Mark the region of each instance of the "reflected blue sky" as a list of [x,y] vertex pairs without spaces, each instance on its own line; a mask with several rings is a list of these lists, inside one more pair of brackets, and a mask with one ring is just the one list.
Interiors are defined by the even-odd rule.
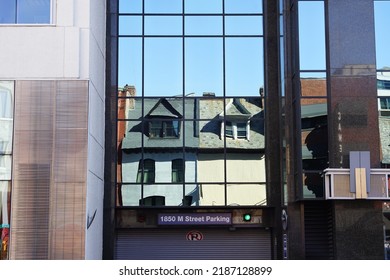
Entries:
[[[182,17],[182,0],[145,0],[145,9],[144,28],[142,24],[142,16],[132,15],[120,18],[119,33],[132,38],[119,38],[119,86],[135,85],[139,97],[143,91],[145,96],[178,95],[194,93],[199,96],[204,92],[213,92],[218,96],[246,95],[251,96],[258,96],[259,88],[264,86],[262,22],[262,1],[252,0],[225,0],[225,13],[235,13],[235,16],[225,15],[225,30],[223,30],[223,17],[217,14],[222,13],[222,0],[186,0],[184,9],[189,15]],[[325,34],[325,10],[323,1],[299,1],[299,12],[300,69],[307,72],[326,69]],[[390,42],[388,31],[390,24],[390,1],[375,1],[375,9],[377,60],[378,69],[390,65],[390,53],[388,49]],[[142,0],[121,0],[120,5],[120,13],[143,13]],[[177,13],[181,15],[158,16],[153,13]],[[162,35],[168,35],[170,38],[157,38]],[[142,34],[147,36],[142,43]],[[144,59],[144,70],[142,66],[142,59]],[[240,13],[251,13],[244,16]],[[194,15],[204,13],[209,15]],[[223,40],[223,33],[227,36]]]
[[390,43],[390,1],[374,1],[375,17],[375,24],[376,46],[376,53],[377,69],[381,69],[385,67],[390,67],[390,47],[389,49]]

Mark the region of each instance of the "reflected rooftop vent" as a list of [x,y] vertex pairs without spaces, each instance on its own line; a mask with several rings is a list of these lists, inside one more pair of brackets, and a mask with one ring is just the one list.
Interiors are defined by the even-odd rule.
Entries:
[[203,96],[208,97],[215,97],[215,93],[213,92],[203,92]]

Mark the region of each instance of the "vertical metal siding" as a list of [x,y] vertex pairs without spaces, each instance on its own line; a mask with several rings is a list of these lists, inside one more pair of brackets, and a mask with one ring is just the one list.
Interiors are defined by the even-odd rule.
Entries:
[[270,232],[263,229],[237,229],[233,231],[226,229],[195,229],[203,234],[203,240],[199,241],[188,241],[186,238],[187,233],[192,229],[173,229],[139,230],[133,229],[118,231],[116,238],[116,247],[115,258],[119,260],[130,259],[144,260],[148,259],[171,260],[180,259],[178,260],[193,259],[193,260],[208,259],[271,259],[271,236]]

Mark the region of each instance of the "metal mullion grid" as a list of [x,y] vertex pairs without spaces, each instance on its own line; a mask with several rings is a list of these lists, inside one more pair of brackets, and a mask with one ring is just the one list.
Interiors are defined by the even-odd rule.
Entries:
[[[144,146],[144,142],[145,120],[144,98],[145,86],[145,72],[144,68],[145,58],[145,36],[144,38],[145,32],[145,0],[142,0],[142,30],[141,34],[142,48],[141,54],[142,52],[142,59],[141,63],[142,67],[141,74],[141,82],[142,86],[141,97],[141,107],[142,105],[141,114],[141,160],[142,164],[141,185],[141,201],[143,201],[144,195],[144,153],[145,151]],[[139,205],[142,206],[144,205]]]
[[223,67],[222,65],[223,71],[223,90],[222,88],[223,94],[223,110],[224,114],[223,125],[224,123],[223,132],[224,142],[223,149],[224,157],[223,155],[224,163],[224,205],[227,206],[227,175],[228,177],[227,170],[227,158],[226,137],[226,38],[225,33],[226,29],[225,22],[225,0],[223,0],[222,3],[222,8],[223,16],[222,14],[223,19],[222,24],[223,46],[223,51],[222,49],[223,55]]
[[182,197],[183,205],[181,206],[184,206],[185,191],[186,181],[186,167],[185,169],[187,157],[186,159],[186,134],[185,130],[186,124],[186,113],[185,106],[186,102],[185,97],[185,62],[185,11],[185,0],[182,0],[182,55],[182,109],[183,107],[182,114],[182,123],[181,125],[183,129],[182,130],[182,157],[183,159],[182,164],[183,164],[182,168],[183,172],[182,193]]

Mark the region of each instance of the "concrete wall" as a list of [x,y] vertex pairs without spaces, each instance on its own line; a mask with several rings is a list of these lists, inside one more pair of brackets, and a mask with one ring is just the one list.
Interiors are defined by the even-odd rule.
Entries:
[[51,24],[39,25],[0,25],[0,36],[2,43],[0,47],[0,78],[6,80],[87,80],[89,84],[87,92],[79,93],[88,95],[88,144],[87,181],[86,221],[97,211],[93,222],[85,233],[85,259],[102,259],[103,197],[104,139],[105,61],[106,7],[106,0],[53,0],[52,15],[53,20]]

